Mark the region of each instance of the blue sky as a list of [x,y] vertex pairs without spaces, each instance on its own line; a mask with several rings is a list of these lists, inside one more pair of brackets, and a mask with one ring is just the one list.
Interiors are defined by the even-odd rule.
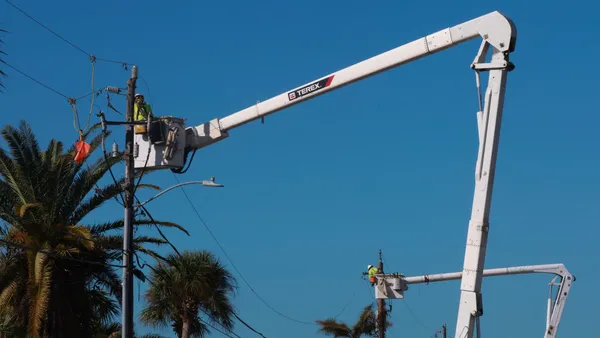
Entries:
[[[321,3],[270,1],[174,2],[111,1],[97,2],[65,1],[51,3],[14,0],[16,5],[96,57],[128,61],[140,66],[140,86],[158,114],[181,116],[190,126],[225,116],[317,78],[446,27],[498,9],[513,19],[518,27],[517,51],[511,57],[517,68],[509,75],[491,219],[486,268],[563,262],[577,278],[562,318],[559,335],[565,337],[594,333],[599,312],[599,179],[597,92],[599,71],[592,63],[600,45],[593,39],[599,7],[591,1],[503,2],[399,2],[329,1]],[[360,274],[369,263],[376,263],[378,249],[383,251],[386,271],[410,276],[461,270],[473,192],[473,182],[477,145],[475,76],[469,68],[481,41],[476,40],[362,81],[267,117],[264,125],[255,122],[232,131],[229,139],[198,152],[191,169],[178,180],[200,180],[213,175],[227,187],[218,190],[189,185],[186,191],[217,239],[254,290],[280,313],[304,322],[335,315],[346,305],[338,319],[351,323],[372,297]],[[2,1],[0,23],[10,34],[4,34],[5,61],[66,95],[79,97],[91,91],[91,66],[88,58]],[[486,337],[542,337],[549,274],[486,278],[483,285],[485,312],[481,326]],[[74,143],[73,114],[63,98],[4,66],[8,75],[0,102],[2,124],[15,124],[26,118],[44,145],[52,138]],[[404,299],[392,302],[390,337],[429,337],[447,321],[450,336],[454,336],[460,281],[411,286]],[[180,250],[205,248],[216,253],[231,269],[231,265],[178,189],[148,205],[155,218],[172,220],[186,226],[192,236],[169,230],[167,234]],[[242,318],[268,337],[317,337],[316,327],[287,320],[264,305],[239,277],[240,290],[234,302]],[[95,87],[124,86],[129,73],[115,64],[98,62],[95,75]],[[89,223],[122,216],[123,211],[114,203],[88,219]],[[150,176],[147,180],[165,188],[177,183],[169,171]],[[78,106],[82,120],[86,120],[90,102],[83,99]],[[123,129],[115,128],[109,142],[123,143]],[[242,337],[256,336],[239,323],[234,331]],[[95,102],[106,111],[103,95]],[[124,110],[124,100],[112,100]],[[139,326],[141,332],[158,331]]]

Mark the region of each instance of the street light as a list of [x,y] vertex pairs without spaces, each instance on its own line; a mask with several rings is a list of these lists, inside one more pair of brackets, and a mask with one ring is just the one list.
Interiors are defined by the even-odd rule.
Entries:
[[177,184],[164,190],[160,192],[156,195],[143,202],[136,205],[136,209],[139,208],[169,191],[182,186],[187,185],[195,184],[202,185],[206,187],[216,187],[214,188],[223,187],[225,186],[222,184],[215,183],[215,177],[211,176],[210,180],[195,181],[191,181]]

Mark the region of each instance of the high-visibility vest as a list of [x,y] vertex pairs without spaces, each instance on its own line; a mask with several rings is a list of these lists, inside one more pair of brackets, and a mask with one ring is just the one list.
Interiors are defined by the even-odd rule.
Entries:
[[138,121],[139,120],[146,120],[149,114],[152,115],[152,109],[150,104],[146,102],[144,102],[142,107],[143,108],[139,109],[139,104],[135,102],[134,109],[134,120]]
[[378,268],[374,267],[373,267],[368,270],[369,277],[372,277],[373,275],[378,273]]

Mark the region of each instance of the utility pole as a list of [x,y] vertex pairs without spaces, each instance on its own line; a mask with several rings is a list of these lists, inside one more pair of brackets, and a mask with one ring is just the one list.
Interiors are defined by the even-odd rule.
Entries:
[[442,334],[442,338],[446,338],[447,336],[447,330],[446,323],[444,323],[441,330],[437,330],[435,333],[435,337],[438,337],[438,333],[440,333]]
[[122,338],[133,338],[133,307],[134,303],[133,282],[133,253],[132,248],[134,212],[133,214],[134,196],[134,123],[133,115],[134,113],[134,98],[136,87],[138,68],[134,65],[131,71],[131,76],[127,83],[128,88],[126,113],[125,162],[126,167],[125,178],[124,231],[123,254],[123,268],[122,303]]
[[[386,312],[385,303],[384,299],[378,299],[377,302],[378,302],[377,321],[379,329],[379,338],[384,338],[385,336],[387,318],[386,317]],[[383,274],[384,272],[383,268],[382,255],[381,248],[379,251],[378,274]]]

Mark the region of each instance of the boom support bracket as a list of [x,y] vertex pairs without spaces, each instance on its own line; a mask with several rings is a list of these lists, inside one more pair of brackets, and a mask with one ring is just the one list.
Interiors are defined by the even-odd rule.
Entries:
[[[476,324],[484,313],[481,289],[487,243],[490,226],[489,219],[502,115],[507,75],[514,67],[509,60],[509,53],[501,51],[484,39],[471,66],[476,72],[476,83],[478,91],[479,110],[476,115],[477,119],[479,146],[477,159],[475,167],[475,185],[471,217],[468,228],[466,246],[461,284],[461,291],[455,337],[460,338],[472,338]],[[480,71],[489,71],[488,85],[482,100],[479,75]],[[483,63],[491,46],[492,51],[491,62]]]

